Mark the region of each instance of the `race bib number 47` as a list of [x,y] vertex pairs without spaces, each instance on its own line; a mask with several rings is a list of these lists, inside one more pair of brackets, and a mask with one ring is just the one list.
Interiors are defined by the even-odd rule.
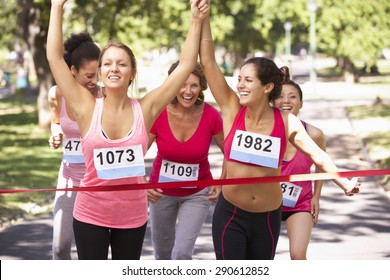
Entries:
[[261,166],[276,168],[278,167],[279,158],[280,150],[280,138],[248,132],[249,131],[236,130],[233,141],[230,156],[230,158],[239,161],[247,163],[255,164]]
[[69,163],[83,163],[85,162],[82,150],[80,138],[65,138],[63,141],[63,161]]
[[142,145],[135,145],[126,147],[110,148],[94,149],[94,163],[97,173],[98,177],[102,179],[116,179],[130,177],[141,176],[145,176],[145,166],[143,154]]

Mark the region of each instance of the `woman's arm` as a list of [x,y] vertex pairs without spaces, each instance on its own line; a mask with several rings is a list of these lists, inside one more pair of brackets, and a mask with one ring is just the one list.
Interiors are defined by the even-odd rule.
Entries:
[[[306,155],[311,158],[314,163],[318,168],[318,170],[322,172],[335,173],[339,171],[335,164],[326,152],[319,147],[307,133],[303,126],[301,122],[297,117],[292,114],[288,114],[287,116],[288,122],[287,131],[288,139],[295,147]],[[331,180],[342,189],[348,197],[354,194],[359,192],[360,183],[358,183],[358,178],[353,178],[350,180],[343,178],[339,177]]]
[[224,123],[224,130],[226,134],[229,130],[234,119],[241,107],[238,96],[229,86],[223,74],[216,61],[215,52],[210,23],[210,17],[207,17],[203,23],[200,47],[200,62],[202,66],[211,91],[222,112]]
[[142,98],[141,105],[144,117],[146,129],[149,131],[154,121],[160,113],[172,100],[179,91],[192,72],[196,65],[199,49],[199,42],[202,26],[202,22],[209,11],[209,5],[207,0],[195,0],[191,2],[191,10],[192,14],[189,28],[186,39],[184,43],[177,68],[170,74],[161,86],[155,89]]
[[62,142],[63,133],[60,126],[60,111],[61,105],[60,101],[61,97],[57,87],[58,86],[54,86],[49,89],[48,95],[48,99],[50,108],[50,111],[52,116],[51,127],[51,131],[52,135],[50,137],[48,141],[51,148],[55,149],[59,148]]
[[[322,180],[318,180],[314,181],[314,187],[313,196],[311,200],[311,212],[313,219],[314,224],[317,224],[320,211],[320,198],[323,185],[324,181]],[[318,146],[320,148],[324,151],[326,152],[326,139],[324,133],[320,129],[309,124],[307,124],[309,127],[308,131],[310,136]],[[317,166],[316,165],[315,171],[316,173],[320,172]]]
[[81,133],[84,127],[83,123],[80,124],[80,119],[84,117],[84,112],[89,109],[91,116],[95,100],[88,90],[81,86],[74,78],[70,70],[63,57],[64,53],[63,42],[62,21],[63,7],[67,0],[52,0],[47,41],[47,47],[46,52],[49,65],[57,85],[61,93],[64,97],[72,110],[79,125]]
[[[222,189],[221,190],[221,186],[211,186],[208,195],[208,199],[211,201],[216,202],[218,199]],[[224,153],[224,148],[223,144],[224,140],[224,135],[222,131],[221,132],[213,136],[214,140],[216,144],[220,149],[222,153],[222,156]],[[220,179],[225,179],[226,177],[226,173],[225,160],[223,159],[222,167],[221,172]]]

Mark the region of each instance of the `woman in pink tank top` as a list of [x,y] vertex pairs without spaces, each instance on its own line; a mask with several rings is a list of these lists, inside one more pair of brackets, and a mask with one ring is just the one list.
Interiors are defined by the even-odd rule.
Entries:
[[[281,163],[285,153],[286,141],[290,141],[293,145],[309,156],[320,169],[326,172],[337,172],[337,167],[330,158],[311,138],[306,132],[301,122],[296,116],[281,111],[271,107],[270,103],[279,97],[282,87],[282,83],[289,80],[288,67],[278,68],[272,60],[262,57],[256,57],[246,60],[240,70],[237,87],[237,93],[228,85],[216,61],[209,16],[203,23],[200,45],[200,58],[210,89],[222,112],[225,138],[225,144],[224,149],[226,162],[227,178],[238,178],[276,176],[280,175]],[[261,183],[263,184],[229,185],[222,186],[222,192],[215,208],[213,219],[213,239],[215,252],[218,259],[274,259],[280,230],[282,209],[282,192],[279,183]],[[356,179],[350,180],[343,178],[338,178],[333,181],[350,195],[359,192],[359,184]]]
[[[70,188],[79,186],[85,172],[85,165],[84,158],[81,151],[80,138],[80,133],[74,116],[71,110],[67,105],[60,91],[57,86],[53,86],[49,91],[48,96],[52,118],[51,126],[52,134],[49,140],[49,146],[54,149],[59,148],[63,143],[63,154],[58,176],[57,189],[63,189]],[[99,92],[97,84],[97,72],[100,50],[88,33],[80,33],[78,34],[73,34],[65,41],[64,45],[65,53],[64,58],[76,81],[90,91],[94,97],[99,97]],[[76,192],[57,191],[55,195],[53,214],[53,230],[52,253],[53,259],[58,259],[62,260],[71,259],[71,246],[74,238],[73,233],[73,211]]]
[[131,49],[122,43],[110,42],[102,51],[99,61],[98,76],[105,88],[105,97],[97,100],[83,87],[74,80],[63,58],[62,40],[62,17],[65,0],[52,0],[47,45],[47,58],[53,75],[67,103],[74,113],[80,130],[83,152],[86,162],[86,172],[80,187],[103,186],[107,187],[107,191],[95,192],[79,192],[75,201],[74,220],[73,224],[78,255],[79,259],[107,259],[110,246],[112,259],[140,259],[147,220],[147,199],[145,190],[134,190],[115,192],[110,190],[110,185],[144,183],[145,167],[144,158],[148,141],[147,133],[157,117],[176,95],[196,65],[199,49],[199,42],[202,23],[209,11],[209,6],[206,0],[191,1],[192,14],[188,34],[182,49],[179,66],[165,81],[162,85],[144,96],[140,101],[128,97],[129,86],[133,87],[137,72],[136,60]]
[[[320,210],[320,203],[319,201],[323,184],[323,180],[316,180],[314,183],[314,192],[312,181],[292,182],[281,182],[283,197],[283,207],[282,220],[285,221],[289,241],[290,255],[291,259],[298,259],[302,260],[306,259],[307,249],[310,241],[313,224],[317,224]],[[273,103],[274,107],[298,116],[299,112],[303,105],[303,95],[300,86],[291,80],[283,84],[281,95]],[[313,161],[298,150],[289,142],[287,147],[282,166],[281,175],[298,174],[307,174],[311,172]],[[304,124],[309,135],[322,150],[326,151],[326,140],[324,134],[321,129],[307,123]],[[317,168],[315,172],[320,172]]]

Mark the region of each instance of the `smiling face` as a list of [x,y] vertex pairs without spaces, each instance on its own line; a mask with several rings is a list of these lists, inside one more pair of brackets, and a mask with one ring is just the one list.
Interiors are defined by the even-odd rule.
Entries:
[[113,42],[105,48],[103,50],[101,55],[100,62],[99,74],[102,81],[106,88],[122,88],[127,89],[132,82],[135,76],[136,72],[136,63],[135,58],[131,50],[124,45],[120,43]]
[[97,85],[97,76],[98,64],[98,60],[84,60],[78,71],[76,69],[73,65],[71,68],[72,74],[73,74],[76,81],[91,92],[92,93],[94,93],[96,89]]
[[252,64],[245,64],[241,69],[238,79],[237,90],[239,94],[240,100],[240,104],[243,105],[255,104],[259,104],[260,100],[264,98],[268,99],[268,95],[270,91],[274,88],[272,83],[268,83],[267,85],[262,85],[260,80],[257,77],[256,67]]
[[298,115],[301,108],[302,108],[303,102],[301,99],[298,89],[294,86],[289,84],[284,84],[282,88],[281,95],[273,102],[275,107],[287,112],[294,114],[294,115]]
[[200,78],[194,74],[190,74],[189,78],[187,79],[185,83],[176,96],[177,99],[179,104],[184,107],[190,107],[194,105],[198,98],[201,91]]

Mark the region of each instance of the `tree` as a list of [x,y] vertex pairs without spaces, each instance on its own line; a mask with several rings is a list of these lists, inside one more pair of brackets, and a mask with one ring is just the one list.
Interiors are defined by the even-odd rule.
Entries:
[[318,37],[318,45],[319,51],[337,58],[339,62],[339,66],[345,71],[350,72],[356,77],[360,74],[356,65],[363,65],[370,68],[376,65],[378,60],[382,55],[383,48],[390,46],[390,2],[386,0],[364,1],[366,0],[346,0],[342,1],[336,0],[323,0],[319,2],[317,31]]
[[34,1],[22,0],[18,0],[18,6],[20,9],[17,18],[17,22],[20,27],[17,31],[25,43],[32,56],[37,75],[39,92],[37,101],[38,111],[38,121],[40,126],[48,128],[50,126],[51,118],[47,95],[49,88],[53,85],[54,81],[50,73],[50,69],[46,57],[46,52],[45,54],[48,22],[48,13],[50,5],[50,0]]
[[[184,41],[190,15],[188,0],[71,0],[66,3],[66,11],[64,25],[64,33],[66,37],[72,32],[88,31],[97,42],[102,46],[110,39],[121,41],[131,46],[137,57],[141,57],[144,50],[179,47]],[[293,0],[289,1],[277,0],[212,0],[211,13],[211,23],[216,44],[224,47],[227,53],[234,54],[234,66],[238,67],[245,57],[261,50],[271,57],[275,55],[278,45],[282,45],[284,38],[284,24],[287,20],[292,22],[292,46],[306,46],[308,41],[309,13],[307,6],[308,0]],[[355,73],[357,65],[375,66],[383,48],[390,46],[390,2],[386,0],[317,0],[317,43],[318,51],[338,59],[344,70],[348,65]],[[31,52],[38,77],[38,93],[39,125],[47,127],[50,121],[49,107],[47,103],[47,91],[54,82],[46,59],[45,48],[51,0],[1,0],[0,5],[0,25],[1,29],[0,46],[13,50],[16,42],[24,42],[24,46]]]

